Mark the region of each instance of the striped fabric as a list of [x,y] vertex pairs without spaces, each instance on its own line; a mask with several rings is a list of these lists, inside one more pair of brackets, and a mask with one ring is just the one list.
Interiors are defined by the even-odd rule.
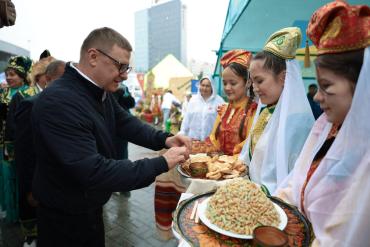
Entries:
[[173,237],[171,229],[172,219],[172,214],[176,208],[178,202],[182,193],[185,192],[188,185],[185,184],[185,181],[182,181],[181,176],[176,169],[169,170],[169,172],[162,174],[156,178],[155,191],[155,217],[157,229],[158,233],[162,239],[167,240]]

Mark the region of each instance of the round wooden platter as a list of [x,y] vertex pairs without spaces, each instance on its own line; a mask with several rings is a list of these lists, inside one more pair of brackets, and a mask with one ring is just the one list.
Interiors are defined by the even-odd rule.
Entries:
[[[212,195],[214,191],[194,196],[186,200],[182,201],[174,213],[173,218],[173,230],[187,242],[190,246],[199,247],[208,246],[206,247],[218,246],[231,246],[235,247],[240,246],[252,246],[252,240],[239,239],[228,237],[213,231],[206,226],[201,222],[195,223],[194,219],[189,219],[196,201],[201,202]],[[289,246],[309,246],[312,239],[312,230],[309,222],[299,211],[296,207],[290,205],[279,199],[274,197],[269,197],[272,201],[280,206],[284,210],[288,217],[288,223],[284,230],[289,239]]]

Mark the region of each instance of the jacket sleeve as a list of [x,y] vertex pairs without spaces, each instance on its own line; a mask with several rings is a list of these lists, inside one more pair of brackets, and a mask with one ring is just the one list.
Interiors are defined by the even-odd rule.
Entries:
[[14,141],[15,125],[14,126],[15,118],[15,113],[20,103],[23,99],[22,95],[20,93],[16,93],[12,98],[9,104],[9,108],[6,119],[5,139],[6,142],[12,142]]
[[[76,100],[63,100],[62,94],[58,98],[50,96],[41,98],[35,104],[32,114],[32,122],[35,134],[34,136],[37,141],[38,155],[43,152],[47,152],[48,159],[53,162],[40,162],[40,166],[52,166],[68,178],[68,183],[79,184],[84,190],[113,191],[126,191],[145,187],[151,184],[159,174],[168,171],[168,167],[166,161],[163,156],[150,159],[143,159],[133,162],[129,160],[116,160],[105,157],[99,153],[97,147],[98,143],[94,134],[94,125],[92,121],[84,110],[85,108]],[[135,134],[144,139],[137,129],[135,120],[127,119],[122,122],[122,129],[127,128],[132,129],[134,134],[128,136],[130,140],[134,140]],[[150,134],[156,135],[156,132],[151,130],[146,133],[148,140]],[[71,99],[70,95],[65,97]],[[121,115],[129,116],[127,113]],[[143,130],[147,127],[140,127]]]
[[34,146],[32,131],[31,118],[31,114],[33,105],[33,101],[27,99],[22,101],[16,112],[15,117],[15,129],[16,129],[14,142],[15,160],[16,166],[18,170],[19,174],[19,179],[23,187],[31,193],[32,187],[32,181],[36,164],[36,160]]
[[160,150],[166,148],[165,143],[166,139],[170,136],[170,134],[156,129],[147,124],[143,123],[142,121],[123,110],[118,104],[117,102],[112,100],[112,105],[114,109],[115,113],[116,121],[116,126],[118,136],[132,143],[154,150]]
[[18,93],[16,93],[12,98],[12,99],[9,104],[9,107],[6,118],[5,133],[5,137],[4,135],[5,142],[4,144],[6,152],[3,154],[5,155],[7,160],[14,160],[14,149],[15,129],[15,113],[20,104],[20,103],[23,99],[22,95]]

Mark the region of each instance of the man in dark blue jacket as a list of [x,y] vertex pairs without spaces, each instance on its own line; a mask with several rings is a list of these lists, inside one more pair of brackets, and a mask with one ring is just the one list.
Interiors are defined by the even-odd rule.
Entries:
[[[22,100],[15,114],[15,137],[14,141],[15,155],[15,162],[17,170],[19,190],[19,213],[22,232],[25,238],[24,246],[35,246],[37,235],[37,225],[36,212],[37,202],[32,195],[32,182],[36,164],[36,160],[31,122],[31,116],[32,108],[38,97],[38,94]],[[64,72],[65,62],[59,60],[55,60],[48,65],[46,69],[47,84],[49,84],[53,81],[61,76]]]
[[[37,165],[33,183],[33,194],[39,202],[38,215],[38,246],[69,246],[104,246],[104,228],[102,216],[102,207],[109,199],[113,191],[127,191],[148,186],[154,181],[156,176],[174,167],[177,163],[187,159],[190,147],[190,139],[181,135],[173,136],[153,128],[123,110],[114,99],[111,92],[116,91],[122,80],[126,80],[130,69],[129,62],[132,49],[128,41],[117,32],[109,28],[100,28],[91,32],[82,44],[79,64],[67,63],[64,75],[41,93],[33,108],[32,117]],[[133,162],[129,160],[116,160],[114,139],[117,135],[137,145],[157,150],[167,147],[171,148],[161,156],[150,159],[144,159]]]

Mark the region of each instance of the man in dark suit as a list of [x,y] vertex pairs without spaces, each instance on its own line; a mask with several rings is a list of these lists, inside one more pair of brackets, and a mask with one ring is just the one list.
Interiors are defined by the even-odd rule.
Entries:
[[[32,195],[32,181],[36,165],[36,161],[31,121],[31,114],[33,106],[39,95],[36,95],[22,100],[15,114],[15,163],[17,168],[17,172],[19,185],[19,208],[20,220],[22,227],[22,231],[25,238],[24,246],[33,246],[37,237],[37,231],[36,208],[38,203]],[[64,72],[65,62],[57,60],[50,63],[47,67],[45,72],[48,84],[61,76]]]
[[[82,44],[79,64],[68,63],[64,74],[41,93],[33,108],[32,119],[37,164],[33,184],[33,194],[39,203],[38,212],[38,246],[70,247],[77,246],[104,246],[104,228],[102,216],[102,206],[107,202],[114,191],[129,191],[150,185],[158,175],[167,171],[188,157],[191,142],[189,138],[179,135],[175,136],[155,129],[144,123],[121,108],[113,97],[112,92],[116,91],[122,81],[127,79],[127,74],[130,70],[129,62],[132,49],[128,41],[119,33],[109,28],[101,28],[92,31]],[[157,150],[169,148],[162,156],[150,159],[143,159],[133,162],[129,160],[116,160],[116,151],[113,140],[117,136],[138,145]]]

